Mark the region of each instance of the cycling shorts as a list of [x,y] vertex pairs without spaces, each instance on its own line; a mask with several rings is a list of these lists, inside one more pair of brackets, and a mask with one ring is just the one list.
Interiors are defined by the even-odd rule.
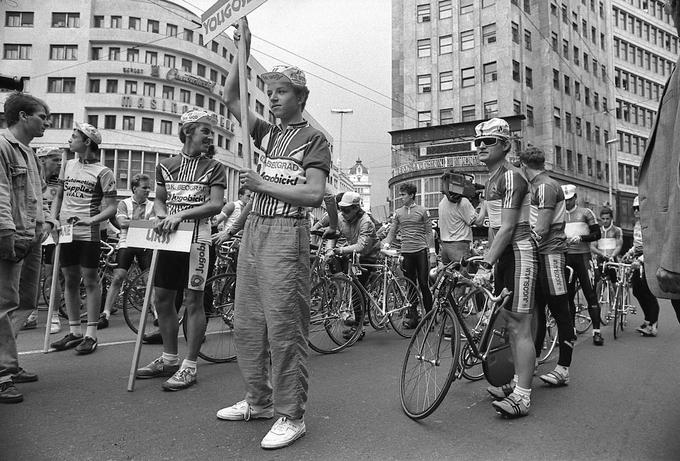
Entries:
[[535,293],[538,270],[538,258],[537,245],[533,239],[524,239],[512,243],[505,248],[495,267],[495,290],[497,296],[505,288],[513,293],[512,298],[512,304],[508,304],[505,308],[516,313],[532,313],[535,305]]
[[43,263],[45,264],[52,265],[54,262],[54,255],[56,247],[56,244],[51,244],[49,245],[43,245]]
[[149,267],[152,255],[152,251],[147,249],[128,247],[126,248],[119,248],[117,255],[117,269],[123,269],[127,271],[129,270],[136,257],[136,259],[139,266],[142,271],[146,270]]
[[84,268],[98,268],[101,250],[99,241],[86,241],[74,240],[72,243],[61,243],[60,256],[59,260],[61,267],[66,267],[78,265]]
[[190,253],[181,252],[163,251],[158,251],[156,271],[154,279],[154,286],[175,291],[185,288],[196,291],[204,291],[206,279],[208,275],[209,261],[209,244],[204,242],[192,243]]
[[566,257],[564,253],[559,253],[555,254],[539,254],[539,286],[546,295],[554,296],[558,296],[567,294],[567,283],[565,274],[566,262]]

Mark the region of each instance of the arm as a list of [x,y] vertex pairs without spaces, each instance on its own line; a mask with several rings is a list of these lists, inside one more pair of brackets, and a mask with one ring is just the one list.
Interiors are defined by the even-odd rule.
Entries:
[[473,225],[479,227],[483,226],[484,221],[487,215],[486,201],[482,201],[484,202],[481,202],[480,209],[471,225]]
[[13,235],[16,230],[16,228],[12,214],[12,204],[10,199],[11,195],[11,179],[3,156],[0,160],[0,197],[4,197],[0,202],[0,236],[4,236]]
[[[591,253],[597,256],[601,257],[606,258],[605,254],[598,248],[596,240],[595,242],[591,242],[590,247]],[[620,251],[620,247],[617,247],[619,250]]]
[[327,189],[323,200],[326,206],[326,215],[328,218],[328,224],[329,230],[334,231],[338,229],[338,212],[337,205],[335,199],[335,195]]
[[235,210],[235,206],[234,202],[229,202],[224,206],[219,214],[216,219],[216,224],[219,224],[227,220]]
[[336,253],[341,254],[350,254],[355,251],[358,253],[363,253],[366,248],[370,248],[375,239],[375,227],[370,219],[361,219],[356,224],[360,226],[357,241],[354,243],[340,248],[336,248]]
[[124,201],[122,200],[118,203],[117,212],[115,217],[121,229],[125,229],[129,228],[129,224],[131,220],[127,213],[127,207]]
[[238,219],[234,223],[229,231],[230,234],[233,235],[237,234],[241,230],[242,230],[245,224],[246,220],[252,209],[253,202],[251,199],[245,207],[243,207]]
[[59,222],[60,211],[63,200],[64,187],[63,182],[60,181],[59,186],[57,189],[57,193],[52,203],[51,212],[51,219],[55,222]]
[[618,257],[620,254],[622,250],[623,246],[623,242],[622,231],[620,231],[617,236],[616,241],[616,247],[612,254],[612,258]]
[[[240,122],[242,117],[240,100],[239,63],[238,53],[236,53],[230,70],[225,81],[225,93],[224,97],[226,101],[228,110],[233,114],[236,119]],[[245,43],[247,59],[250,55],[251,35],[247,22],[244,17],[245,30],[239,30],[237,25],[237,29],[234,33],[234,43],[237,49],[241,45],[241,37]],[[255,113],[249,110],[247,115],[250,129],[253,128],[257,119]]]
[[214,185],[210,187],[210,197],[209,201],[201,205],[188,209],[179,212],[168,216],[163,221],[162,226],[162,230],[166,232],[171,232],[176,230],[179,223],[186,220],[206,218],[213,216],[219,212],[222,206],[224,193],[224,187],[221,185]]
[[484,262],[491,264],[494,264],[500,257],[504,250],[510,242],[521,213],[521,209],[504,208],[501,212],[501,226],[499,230],[496,234],[491,245],[484,258]]
[[254,192],[262,193],[271,196],[294,206],[307,207],[316,207],[320,205],[324,196],[327,173],[319,168],[309,168],[305,170],[306,180],[305,184],[299,184],[294,186],[277,184],[264,180],[258,173],[252,170],[241,170],[241,181],[243,186]]
[[554,209],[550,208],[544,208],[538,210],[538,215],[536,224],[534,228],[534,232],[540,236],[542,240],[548,236],[550,229],[554,213]]

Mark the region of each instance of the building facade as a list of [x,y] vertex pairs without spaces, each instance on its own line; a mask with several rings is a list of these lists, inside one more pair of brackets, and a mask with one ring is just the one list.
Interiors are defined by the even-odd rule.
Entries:
[[353,190],[361,196],[363,208],[367,210],[371,210],[371,189],[372,185],[369,178],[369,169],[362,163],[361,159],[358,158],[353,166],[349,169],[348,174],[349,178],[353,185]]
[[[51,107],[52,125],[43,138],[36,138],[32,146],[55,145],[65,147],[75,121],[86,121],[98,127],[102,134],[101,161],[114,171],[120,195],[129,195],[130,180],[137,173],[144,173],[154,178],[156,165],[161,159],[176,154],[181,148],[179,137],[179,118],[185,112],[197,107],[216,114],[218,123],[215,129],[215,158],[225,165],[227,172],[227,200],[237,197],[239,170],[248,166],[251,159],[244,158],[240,125],[228,111],[223,96],[228,70],[236,52],[233,42],[223,34],[208,43],[204,43],[198,16],[186,8],[167,0],[152,2],[137,0],[106,1],[102,0],[66,0],[59,2],[46,2],[39,0],[23,0],[12,5],[8,2],[0,2],[0,45],[2,49],[0,64],[3,73],[22,77],[26,91],[44,99]],[[266,71],[252,56],[248,64],[249,108],[260,117],[274,123],[264,82],[259,76]],[[332,145],[332,137],[306,112],[306,119],[324,133]],[[8,93],[0,93],[1,105]]]

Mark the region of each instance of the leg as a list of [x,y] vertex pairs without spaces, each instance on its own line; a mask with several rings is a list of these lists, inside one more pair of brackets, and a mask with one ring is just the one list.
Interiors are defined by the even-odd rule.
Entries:
[[[417,253],[402,253],[402,258],[403,258],[401,266],[405,277],[412,281],[416,286],[418,285],[417,258]],[[408,322],[414,327],[420,321],[416,306],[412,306],[407,314]]]
[[657,298],[652,294],[647,283],[645,276],[641,274],[640,270],[634,270],[632,277],[632,282],[633,294],[638,300],[642,308],[645,315],[645,320],[655,330],[659,315],[659,306]]
[[588,266],[589,254],[581,254],[576,260],[577,262],[575,267],[573,266],[575,272],[574,276],[578,276],[582,291],[588,303],[589,314],[593,323],[593,330],[599,331],[600,327],[600,309],[596,294],[590,282],[590,279],[588,275]]
[[532,340],[531,327],[532,313],[526,313],[506,312],[507,325],[513,352],[513,359],[518,380],[517,385],[525,389],[530,389],[533,376],[535,361],[535,348]]
[[676,317],[680,324],[680,299],[672,299],[671,302],[673,308],[676,314]]
[[64,276],[64,296],[69,323],[72,330],[76,327],[79,332],[80,330],[80,291],[81,273],[79,264],[64,266],[61,269]]
[[186,296],[185,300],[186,310],[184,322],[187,322],[187,340],[188,348],[186,360],[196,362],[206,330],[206,316],[203,304],[204,292],[188,289],[186,292]]
[[175,302],[176,291],[169,289],[156,286],[154,288],[155,305],[158,316],[159,328],[163,341],[163,352],[175,355],[178,353],[178,339],[177,337],[179,329],[178,316],[174,306]]
[[422,250],[417,253],[416,268],[418,283],[423,298],[424,308],[426,313],[430,311],[432,308],[433,301],[431,292],[429,288],[429,267],[428,250]]
[[[22,262],[19,291],[20,295],[19,308],[18,310],[27,315],[34,312],[37,314],[37,308],[39,296],[40,278],[40,270],[42,251],[40,244],[35,242]],[[21,325],[25,318],[15,320],[15,325]],[[14,332],[18,334],[19,328]]]
[[14,327],[11,318],[12,312],[18,308],[20,299],[19,291],[21,268],[21,262],[17,262],[0,260],[0,279],[3,281],[0,284],[0,384],[13,380],[11,376],[19,371],[18,355],[16,347]]
[[108,317],[111,313],[114,304],[122,286],[127,277],[128,271],[129,270],[118,267],[119,268],[114,269],[110,287],[109,288],[105,302],[104,313]]

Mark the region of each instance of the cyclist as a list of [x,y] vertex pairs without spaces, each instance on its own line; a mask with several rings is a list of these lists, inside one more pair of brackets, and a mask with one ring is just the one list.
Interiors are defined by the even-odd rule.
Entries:
[[117,261],[105,303],[104,310],[100,315],[98,322],[98,329],[108,328],[109,324],[109,318],[122,285],[134,260],[136,260],[142,272],[150,266],[151,250],[127,247],[126,238],[131,220],[149,220],[154,216],[153,201],[148,200],[151,187],[150,177],[145,174],[138,174],[133,177],[131,182],[132,196],[122,200],[118,203],[117,212],[115,217],[121,228],[118,245]]
[[601,231],[594,213],[588,208],[577,206],[577,199],[576,186],[569,184],[562,186],[566,202],[566,222],[565,233],[567,237],[568,246],[566,259],[567,263],[574,271],[568,287],[569,301],[573,323],[576,312],[574,301],[576,290],[576,280],[580,281],[580,286],[587,301],[589,313],[593,326],[593,345],[601,346],[605,343],[600,330],[600,309],[596,295],[591,283],[588,271],[590,260],[590,242],[597,241],[600,237]]
[[[112,171],[99,162],[99,146],[103,139],[96,127],[86,123],[77,123],[69,141],[69,149],[77,154],[78,158],[66,162],[62,169],[59,180],[60,184],[52,209],[53,218],[60,219],[61,227],[73,223],[73,241],[61,245],[60,262],[65,281],[64,294],[69,321],[69,334],[50,345],[58,351],[75,347],[78,354],[89,354],[97,349],[97,328],[101,299],[101,287],[98,274],[100,247],[100,224],[109,220],[116,213],[116,181]],[[79,312],[80,308],[80,289],[81,277],[86,289],[87,327],[84,338],[82,335]]]
[[441,244],[440,249],[441,263],[446,265],[453,261],[459,261],[470,256],[470,244],[473,236],[471,226],[476,223],[477,213],[467,197],[463,195],[464,176],[449,173],[445,176],[450,181],[447,190],[443,190],[444,197],[440,201],[438,207],[438,220]]
[[497,412],[511,418],[528,415],[530,406],[531,384],[534,370],[535,354],[531,329],[531,323],[534,306],[535,287],[538,267],[536,242],[532,238],[529,222],[530,210],[530,198],[528,184],[521,171],[510,163],[506,158],[512,147],[508,122],[502,119],[493,118],[475,126],[476,136],[474,142],[480,161],[486,164],[490,175],[485,188],[485,202],[490,224],[489,230],[490,246],[474,277],[478,283],[489,279],[492,264],[495,264],[495,289],[498,295],[504,287],[513,292],[512,302],[508,303],[505,314],[516,373],[512,382],[500,387],[489,387],[488,392],[498,400],[491,403]]
[[542,381],[553,386],[563,386],[569,384],[569,367],[576,338],[572,319],[569,310],[565,271],[566,261],[565,208],[564,194],[558,183],[548,175],[544,168],[545,156],[541,149],[531,148],[520,153],[519,157],[525,174],[529,182],[531,201],[530,223],[532,227],[532,235],[538,244],[538,281],[536,293],[536,307],[538,331],[535,343],[537,357],[540,353],[545,335],[546,316],[545,309],[546,303],[557,324],[559,347],[559,358],[555,369],[539,377]]
[[228,231],[241,214],[242,210],[250,200],[251,192],[241,186],[238,191],[238,199],[235,201],[227,203],[222,209],[216,219],[216,223],[219,227],[221,225],[225,231]]
[[[434,244],[434,237],[429,212],[423,207],[415,203],[415,198],[417,190],[415,185],[408,183],[400,185],[399,193],[404,205],[395,211],[393,221],[387,236],[383,241],[383,248],[388,248],[395,239],[397,232],[401,232],[401,244],[402,268],[404,275],[420,287],[425,311],[429,312],[432,307],[432,295],[429,289],[428,279],[430,268],[436,266],[436,256]],[[404,328],[415,328],[420,320],[417,310],[417,306],[411,306],[404,322]]]
[[657,299],[651,292],[644,274],[644,257],[643,250],[642,229],[640,221],[640,216],[639,197],[636,196],[633,202],[633,211],[635,219],[633,238],[633,246],[627,251],[623,257],[624,262],[632,263],[633,267],[631,282],[634,296],[636,297],[644,313],[645,319],[642,325],[636,329],[642,336],[651,337],[656,337],[658,330],[659,304]]
[[616,283],[617,278],[615,268],[610,268],[604,275],[603,266],[604,261],[615,261],[622,251],[623,243],[623,236],[621,228],[613,224],[613,212],[610,208],[606,207],[600,211],[601,228],[601,238],[595,242],[591,242],[591,253],[596,256],[597,266],[597,283],[599,284],[606,275],[612,283]]

